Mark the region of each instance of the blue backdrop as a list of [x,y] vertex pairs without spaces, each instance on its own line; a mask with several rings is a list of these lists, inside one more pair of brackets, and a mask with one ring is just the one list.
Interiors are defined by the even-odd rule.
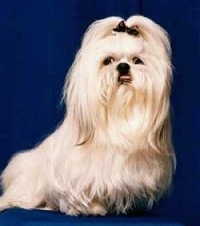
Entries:
[[174,78],[172,98],[173,118],[173,136],[177,159],[177,171],[175,176],[174,189],[170,197],[160,202],[153,210],[184,222],[190,225],[200,225],[199,217],[200,211],[200,110],[200,5],[199,0],[59,0],[1,0],[0,5],[0,171],[4,168],[12,154],[20,150],[30,148],[45,137],[49,133],[53,131],[58,122],[63,118],[64,108],[60,103],[62,87],[66,73],[80,44],[82,34],[90,23],[97,19],[113,15],[118,15],[126,18],[133,14],[142,14],[154,20],[165,28],[169,33],[171,39],[173,54]]

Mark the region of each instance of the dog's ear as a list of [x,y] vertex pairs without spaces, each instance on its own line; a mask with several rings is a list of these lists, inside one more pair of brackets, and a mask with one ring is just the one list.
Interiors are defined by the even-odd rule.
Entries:
[[[101,104],[99,102],[99,95],[100,93],[99,88],[99,84],[97,81],[97,75],[98,71],[97,67],[91,67],[91,64],[88,63],[87,51],[84,49],[80,49],[76,56],[75,60],[70,69],[68,73],[67,77],[63,91],[63,101],[65,102],[67,109],[67,118],[69,122],[71,129],[71,133],[73,133],[74,145],[80,145],[88,143],[94,136],[96,131],[101,129],[104,125],[103,124],[105,116],[103,112]],[[92,59],[89,58],[89,62],[91,63]]]
[[73,141],[74,145],[80,145],[86,143],[92,135],[93,133],[94,128],[92,124],[91,116],[90,115],[91,113],[88,104],[89,104],[87,98],[87,89],[84,85],[81,77],[84,72],[81,65],[82,58],[79,49],[79,51],[76,56],[75,60],[70,69],[66,77],[65,86],[64,84],[63,93],[63,101],[65,102],[67,114],[67,118],[69,123],[69,127],[72,130],[68,132],[70,133],[71,132],[73,138]]

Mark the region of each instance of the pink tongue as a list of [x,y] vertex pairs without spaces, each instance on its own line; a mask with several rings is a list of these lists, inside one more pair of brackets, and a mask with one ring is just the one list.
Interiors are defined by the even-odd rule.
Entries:
[[126,80],[131,81],[131,76],[129,75],[124,75],[120,76],[119,80],[122,81],[128,81]]

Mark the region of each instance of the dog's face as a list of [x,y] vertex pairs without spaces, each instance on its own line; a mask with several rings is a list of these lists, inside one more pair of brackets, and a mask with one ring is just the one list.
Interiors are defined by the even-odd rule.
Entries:
[[[115,30],[121,22],[122,18],[113,17],[98,21],[91,25],[85,35],[80,49],[69,73],[67,82],[63,92],[67,97],[68,113],[79,125],[78,133],[86,133],[88,137],[92,136],[97,131],[103,131],[104,135],[106,130],[116,130],[121,129],[122,133],[131,134],[138,133],[138,129],[143,136],[151,131],[155,131],[162,126],[168,115],[171,73],[170,52],[170,46],[166,33],[161,27],[150,20],[141,16],[133,16],[125,22],[127,29],[132,29],[137,26],[137,36],[128,32],[120,32]],[[85,134],[83,140],[86,139]]]
[[103,52],[104,57],[101,63],[100,72],[104,77],[109,76],[113,83],[112,85],[133,85],[134,75],[142,74],[144,73],[145,65],[144,61],[145,59],[145,55],[143,43],[141,43],[141,40],[136,39],[132,40],[133,38],[126,34],[117,34],[112,37],[107,38],[103,41],[102,45],[106,47],[105,52]]
[[[131,94],[133,99],[137,92],[139,95],[139,90],[143,92],[145,87],[147,88],[147,84],[144,84],[148,78],[147,77],[150,72],[148,54],[145,50],[144,42],[138,37],[133,37],[128,34],[124,33],[114,33],[113,35],[106,38],[102,40],[98,43],[100,45],[96,49],[96,54],[99,60],[97,68],[99,68],[99,84],[101,84],[100,91],[101,94],[105,103],[109,103],[111,97],[113,101],[113,95],[116,96],[120,89]],[[122,100],[123,96],[120,97]],[[128,102],[127,98],[125,101]]]

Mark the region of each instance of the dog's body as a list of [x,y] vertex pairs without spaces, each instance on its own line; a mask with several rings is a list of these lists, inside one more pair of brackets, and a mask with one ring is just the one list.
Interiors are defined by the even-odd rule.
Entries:
[[85,35],[82,45],[70,70],[64,88],[64,97],[67,107],[67,113],[63,122],[55,132],[34,149],[15,155],[2,174],[2,182],[4,193],[0,199],[0,211],[12,207],[33,208],[47,208],[73,215],[84,214],[104,215],[108,212],[125,213],[132,208],[142,208],[151,207],[154,201],[158,200],[169,187],[172,179],[174,156],[171,140],[169,105],[170,87],[171,78],[170,47],[166,33],[162,28],[147,18],[140,16],[132,16],[124,23],[121,18],[112,17],[97,21],[91,25]]

